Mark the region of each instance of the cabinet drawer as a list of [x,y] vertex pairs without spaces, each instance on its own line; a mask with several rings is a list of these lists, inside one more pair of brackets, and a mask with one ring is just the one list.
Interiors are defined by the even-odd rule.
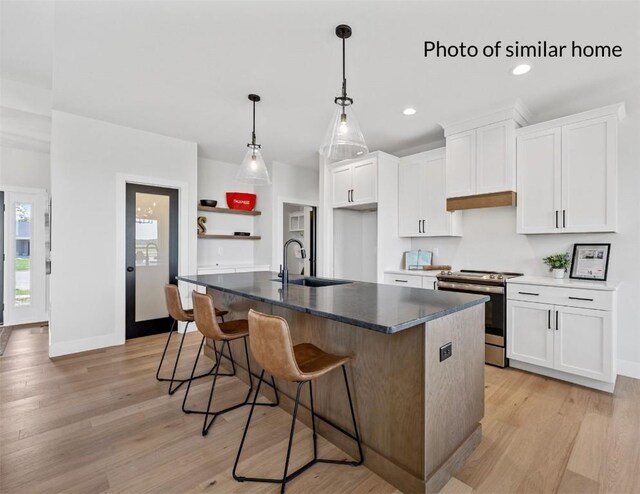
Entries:
[[422,288],[422,276],[404,275],[400,274],[386,273],[384,278],[385,284],[395,285],[400,286],[405,286],[418,288]]
[[525,284],[508,283],[507,298],[511,300],[519,300],[565,306],[586,308],[604,310],[611,310],[613,306],[613,292],[575,288],[542,286]]

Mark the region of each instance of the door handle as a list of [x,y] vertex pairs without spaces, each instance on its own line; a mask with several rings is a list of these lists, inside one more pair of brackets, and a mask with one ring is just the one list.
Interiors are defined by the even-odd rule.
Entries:
[[562,212],[562,218],[563,228],[566,227],[566,210],[563,209]]
[[556,332],[559,328],[558,325],[558,311],[555,311],[555,326]]
[[588,301],[592,302],[595,300],[592,298],[587,298],[577,297],[569,296],[568,298],[572,300]]
[[559,228],[558,218],[559,212],[557,209],[555,212],[555,227],[558,228]]
[[520,291],[517,293],[525,295],[539,296],[539,293],[528,292],[524,292]]
[[551,329],[551,311],[549,308],[548,313],[548,329]]
[[126,269],[127,272],[132,272],[134,271],[134,267],[130,266],[129,265]]
[[354,193],[354,189],[351,189],[351,202],[354,202],[354,197],[353,199]]
[[418,227],[419,233],[422,233],[421,228],[421,220],[419,220],[418,223]]
[[424,233],[426,233],[426,220],[422,220],[423,224],[422,226],[423,232]]
[[395,279],[394,281],[396,282],[403,283],[408,283],[408,281],[406,280]]

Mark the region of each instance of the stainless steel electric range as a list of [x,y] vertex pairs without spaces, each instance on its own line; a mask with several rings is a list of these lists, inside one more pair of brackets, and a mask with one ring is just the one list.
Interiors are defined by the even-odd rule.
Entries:
[[488,295],[491,299],[485,306],[485,362],[500,367],[508,367],[508,360],[506,356],[506,344],[507,332],[506,301],[507,279],[523,275],[519,273],[513,273],[489,271],[462,270],[457,272],[443,271],[437,275],[438,283],[438,290],[459,292]]

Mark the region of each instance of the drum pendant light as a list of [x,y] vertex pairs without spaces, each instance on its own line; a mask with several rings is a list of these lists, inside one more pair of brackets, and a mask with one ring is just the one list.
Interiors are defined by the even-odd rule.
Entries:
[[353,99],[347,96],[345,57],[345,40],[353,34],[349,25],[338,25],[335,31],[336,35],[342,40],[342,67],[343,77],[341,94],[333,100],[337,106],[334,116],[331,121],[324,140],[320,147],[320,152],[326,159],[329,164],[346,159],[359,157],[368,153],[368,148],[352,108]]
[[256,143],[255,122],[255,112],[256,102],[260,102],[260,96],[253,94],[249,94],[248,98],[253,104],[253,123],[251,143],[247,144],[248,149],[237,173],[236,179],[242,182],[258,186],[266,185],[270,185],[271,181],[264,161],[260,151],[261,145]]

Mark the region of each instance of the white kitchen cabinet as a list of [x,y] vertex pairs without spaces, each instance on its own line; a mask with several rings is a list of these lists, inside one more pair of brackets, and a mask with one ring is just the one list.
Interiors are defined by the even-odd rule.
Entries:
[[475,129],[453,135],[446,138],[446,197],[457,197],[474,195],[476,190],[476,133]]
[[482,194],[506,191],[514,191],[516,187],[516,146],[515,131],[518,125],[512,119],[484,126],[476,129],[476,179],[475,194]]
[[432,275],[406,273],[399,271],[387,271],[384,275],[384,283],[391,285],[427,289],[432,290],[436,289],[437,278]]
[[522,277],[508,282],[507,300],[507,354],[512,366],[612,392],[615,384],[616,286],[604,283],[564,280],[554,283],[548,278]]
[[552,305],[513,300],[509,300],[507,307],[508,313],[507,322],[509,330],[507,337],[507,358],[515,359],[544,367],[553,368],[554,364],[554,334],[551,324]]
[[334,208],[358,206],[359,205],[375,203],[377,200],[377,167],[376,161],[371,159],[366,159],[339,166],[332,170],[332,205]]
[[517,163],[518,167],[517,190],[518,195],[517,218],[517,232],[523,234],[613,232],[617,231],[617,125],[624,115],[624,105],[620,104],[524,128],[517,130]]
[[460,212],[451,213],[446,210],[446,163],[445,150],[441,149],[420,153],[402,158],[399,165],[398,215],[399,237],[417,237],[458,236],[462,235],[462,218]]

